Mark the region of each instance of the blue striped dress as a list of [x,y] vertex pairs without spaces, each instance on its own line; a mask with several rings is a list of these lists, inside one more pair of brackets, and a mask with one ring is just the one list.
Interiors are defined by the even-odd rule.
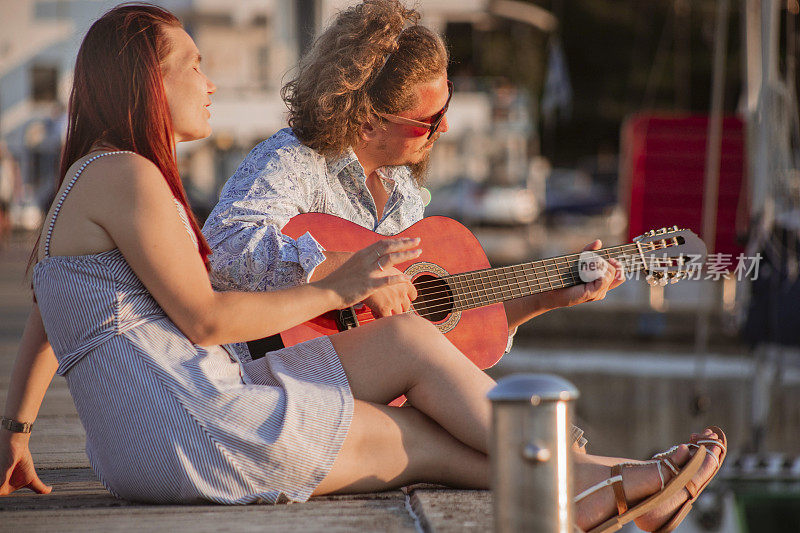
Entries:
[[[59,364],[57,373],[65,377],[87,436],[86,451],[94,472],[111,493],[124,499],[160,503],[186,503],[208,501],[229,504],[261,502],[305,501],[329,471],[348,430],[353,410],[353,399],[344,370],[327,337],[275,352],[241,366],[224,346],[202,347],[190,342],[149,294],[118,249],[82,256],[50,256],[49,241],[62,202],[86,165],[96,158],[119,153],[111,151],[91,158],[79,169],[55,206],[45,242],[45,256],[34,268],[33,285],[45,328]],[[188,232],[193,235],[181,206],[177,203]]]

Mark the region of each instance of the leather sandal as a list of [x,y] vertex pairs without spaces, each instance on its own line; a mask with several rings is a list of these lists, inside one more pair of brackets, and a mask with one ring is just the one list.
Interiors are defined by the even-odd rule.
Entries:
[[[661,490],[648,497],[629,509],[623,486],[622,477],[622,468],[628,466],[641,466],[643,463],[624,463],[613,466],[611,470],[611,477],[585,490],[574,498],[575,503],[600,490],[609,486],[613,489],[617,508],[617,515],[610,518],[585,533],[605,533],[619,530],[625,524],[635,520],[666,502],[670,498],[685,488],[700,468],[705,460],[705,446],[698,441],[698,451],[682,468],[678,468],[669,457],[659,457],[656,461],[662,484]],[[661,467],[662,463],[676,475],[665,484]]]
[[[702,437],[686,445],[690,447],[696,447],[698,450],[697,456],[704,456],[699,450],[704,449],[717,463],[716,469],[712,474],[703,484],[698,487],[691,481],[685,485],[689,498],[664,525],[657,529],[655,533],[668,533],[673,531],[682,521],[688,514],[692,507],[693,503],[719,471],[727,453],[727,440],[723,431],[718,426],[710,426],[706,429],[709,429],[718,436],[718,439],[711,439]],[[721,453],[718,459],[710,447],[717,446],[721,448]]]

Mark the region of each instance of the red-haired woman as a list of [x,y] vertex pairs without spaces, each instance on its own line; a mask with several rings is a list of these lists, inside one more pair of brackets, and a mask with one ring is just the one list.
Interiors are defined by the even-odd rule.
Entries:
[[[388,318],[352,331],[275,352],[241,367],[220,344],[263,337],[409,280],[384,274],[382,268],[417,256],[418,240],[388,239],[362,250],[338,270],[318,282],[271,293],[213,292],[204,263],[209,250],[190,210],[176,169],[175,143],[209,136],[209,107],[215,87],[200,69],[200,52],[174,16],[155,6],[126,5],[113,9],[94,24],[85,37],[77,59],[60,187],[35,252],[33,283],[36,300],[22,339],[0,431],[0,495],[27,486],[38,492],[50,491],[35,474],[28,446],[29,431],[54,372],[65,376],[87,436],[86,450],[94,471],[109,490],[122,498],[162,503],[208,501],[228,503],[303,501],[313,494],[381,490],[417,481],[433,481],[463,487],[488,487],[489,406],[485,394],[494,384],[424,320],[408,316]],[[577,487],[585,492],[578,505],[580,526],[591,527],[616,514],[613,493],[604,479],[623,486],[631,504],[655,493],[650,514],[626,514],[623,520],[639,517],[646,526],[665,521],[688,500],[681,490],[692,477],[699,487],[711,478],[723,447],[709,430],[657,461],[625,468],[625,480],[611,476],[611,466],[621,460],[580,455],[576,459]],[[414,408],[389,408],[385,403],[404,393]]]

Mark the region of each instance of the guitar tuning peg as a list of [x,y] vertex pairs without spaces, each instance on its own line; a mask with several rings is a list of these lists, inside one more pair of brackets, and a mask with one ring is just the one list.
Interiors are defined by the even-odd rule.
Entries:
[[665,287],[668,283],[668,280],[664,277],[663,277],[658,280],[658,284],[663,287],[664,285]]
[[652,274],[648,274],[645,279],[650,286],[655,286],[658,282],[654,277]]
[[674,231],[679,231],[679,229],[677,225],[673,225],[675,226],[672,226],[671,230]]
[[682,277],[680,273],[672,275],[671,274],[669,280],[670,284],[674,284],[680,281],[681,277]]

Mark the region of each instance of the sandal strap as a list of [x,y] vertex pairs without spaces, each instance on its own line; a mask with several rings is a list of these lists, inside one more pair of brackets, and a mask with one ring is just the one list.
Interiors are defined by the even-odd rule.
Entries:
[[656,454],[652,456],[652,459],[661,459],[665,457],[667,457],[673,453],[678,449],[679,445],[675,445],[662,452]]
[[611,470],[612,478],[619,478],[619,481],[612,484],[618,512],[618,516],[623,515],[628,509],[628,507],[622,480],[621,467],[620,465],[614,465]]
[[725,444],[720,440],[718,439],[701,439],[697,441],[698,446],[700,444],[708,444],[720,447],[723,452],[727,452]]
[[613,476],[594,485],[588,488],[579,494],[574,498],[574,502],[577,503],[581,500],[603,488],[604,488],[616,483],[622,483],[622,478],[621,474],[616,476]]
[[680,470],[672,461],[672,460],[667,457],[663,457],[659,460],[662,462],[668,467],[673,474],[673,475],[677,476],[679,474]]
[[[708,455],[713,459],[716,465],[715,469],[720,467],[720,462],[716,455],[706,446],[705,450]],[[698,444],[688,444],[688,446],[698,448],[703,444],[717,444],[713,442],[702,442],[698,441]]]
[[694,499],[698,495],[699,491],[697,486],[692,479],[684,487],[687,492],[688,492],[690,501]]

